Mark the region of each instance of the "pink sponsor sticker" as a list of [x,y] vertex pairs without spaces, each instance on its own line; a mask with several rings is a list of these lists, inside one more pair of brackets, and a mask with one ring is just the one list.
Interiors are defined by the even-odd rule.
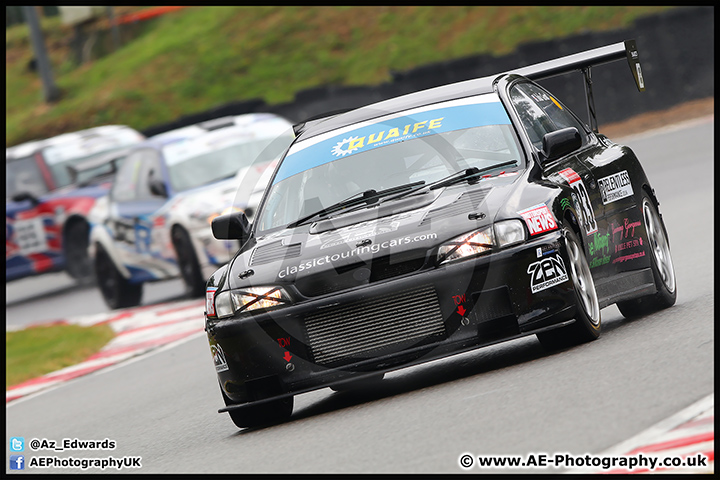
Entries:
[[557,223],[548,207],[545,203],[542,203],[518,212],[518,214],[522,216],[526,223],[531,235],[536,235],[557,229],[558,228]]

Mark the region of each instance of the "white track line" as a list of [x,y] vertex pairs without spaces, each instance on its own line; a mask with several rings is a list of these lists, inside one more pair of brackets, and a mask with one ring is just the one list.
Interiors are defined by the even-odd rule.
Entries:
[[[141,355],[135,356],[129,359],[95,371],[87,375],[75,378],[50,387],[6,403],[6,409],[24,402],[31,399],[62,387],[68,384],[93,376],[103,374],[147,358],[175,347],[205,335],[205,332],[198,332],[196,333],[167,344]],[[208,366],[212,360],[208,354]]]

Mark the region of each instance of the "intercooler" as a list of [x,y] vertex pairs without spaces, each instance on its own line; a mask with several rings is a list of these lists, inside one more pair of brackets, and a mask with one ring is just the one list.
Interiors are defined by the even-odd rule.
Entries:
[[370,358],[395,352],[411,346],[433,336],[441,337],[445,336],[445,328],[436,291],[432,285],[401,291],[343,305],[333,306],[309,315],[305,319],[305,326],[312,354],[316,364],[327,365],[343,363]]

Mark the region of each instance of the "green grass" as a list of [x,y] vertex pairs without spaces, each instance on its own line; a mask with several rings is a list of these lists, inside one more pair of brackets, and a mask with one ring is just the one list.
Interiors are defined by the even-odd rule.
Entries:
[[75,325],[52,325],[35,327],[13,332],[6,332],[6,388],[66,367],[80,363],[98,351],[114,337],[114,333],[108,325],[97,325],[89,327],[83,327]]
[[565,36],[589,30],[604,30],[628,27],[635,18],[673,7],[382,7],[190,7],[149,21],[143,33],[114,53],[75,69],[67,46],[73,31],[55,19],[42,19],[55,79],[62,92],[62,99],[54,105],[44,105],[39,77],[25,68],[32,55],[25,24],[6,30],[6,145],[107,123],[121,123],[142,129],[235,100],[261,98],[270,104],[291,101],[297,91],[325,84],[348,85],[375,85],[391,79],[390,70],[401,71],[429,63],[483,53],[499,55],[511,52],[521,43]]

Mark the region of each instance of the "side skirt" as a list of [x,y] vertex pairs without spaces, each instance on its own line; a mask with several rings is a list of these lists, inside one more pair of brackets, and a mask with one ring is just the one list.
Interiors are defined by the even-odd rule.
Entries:
[[616,275],[595,283],[597,295],[598,295],[600,308],[604,308],[618,302],[653,294],[657,292],[654,281],[652,271],[649,267],[639,270],[630,272],[626,272]]

